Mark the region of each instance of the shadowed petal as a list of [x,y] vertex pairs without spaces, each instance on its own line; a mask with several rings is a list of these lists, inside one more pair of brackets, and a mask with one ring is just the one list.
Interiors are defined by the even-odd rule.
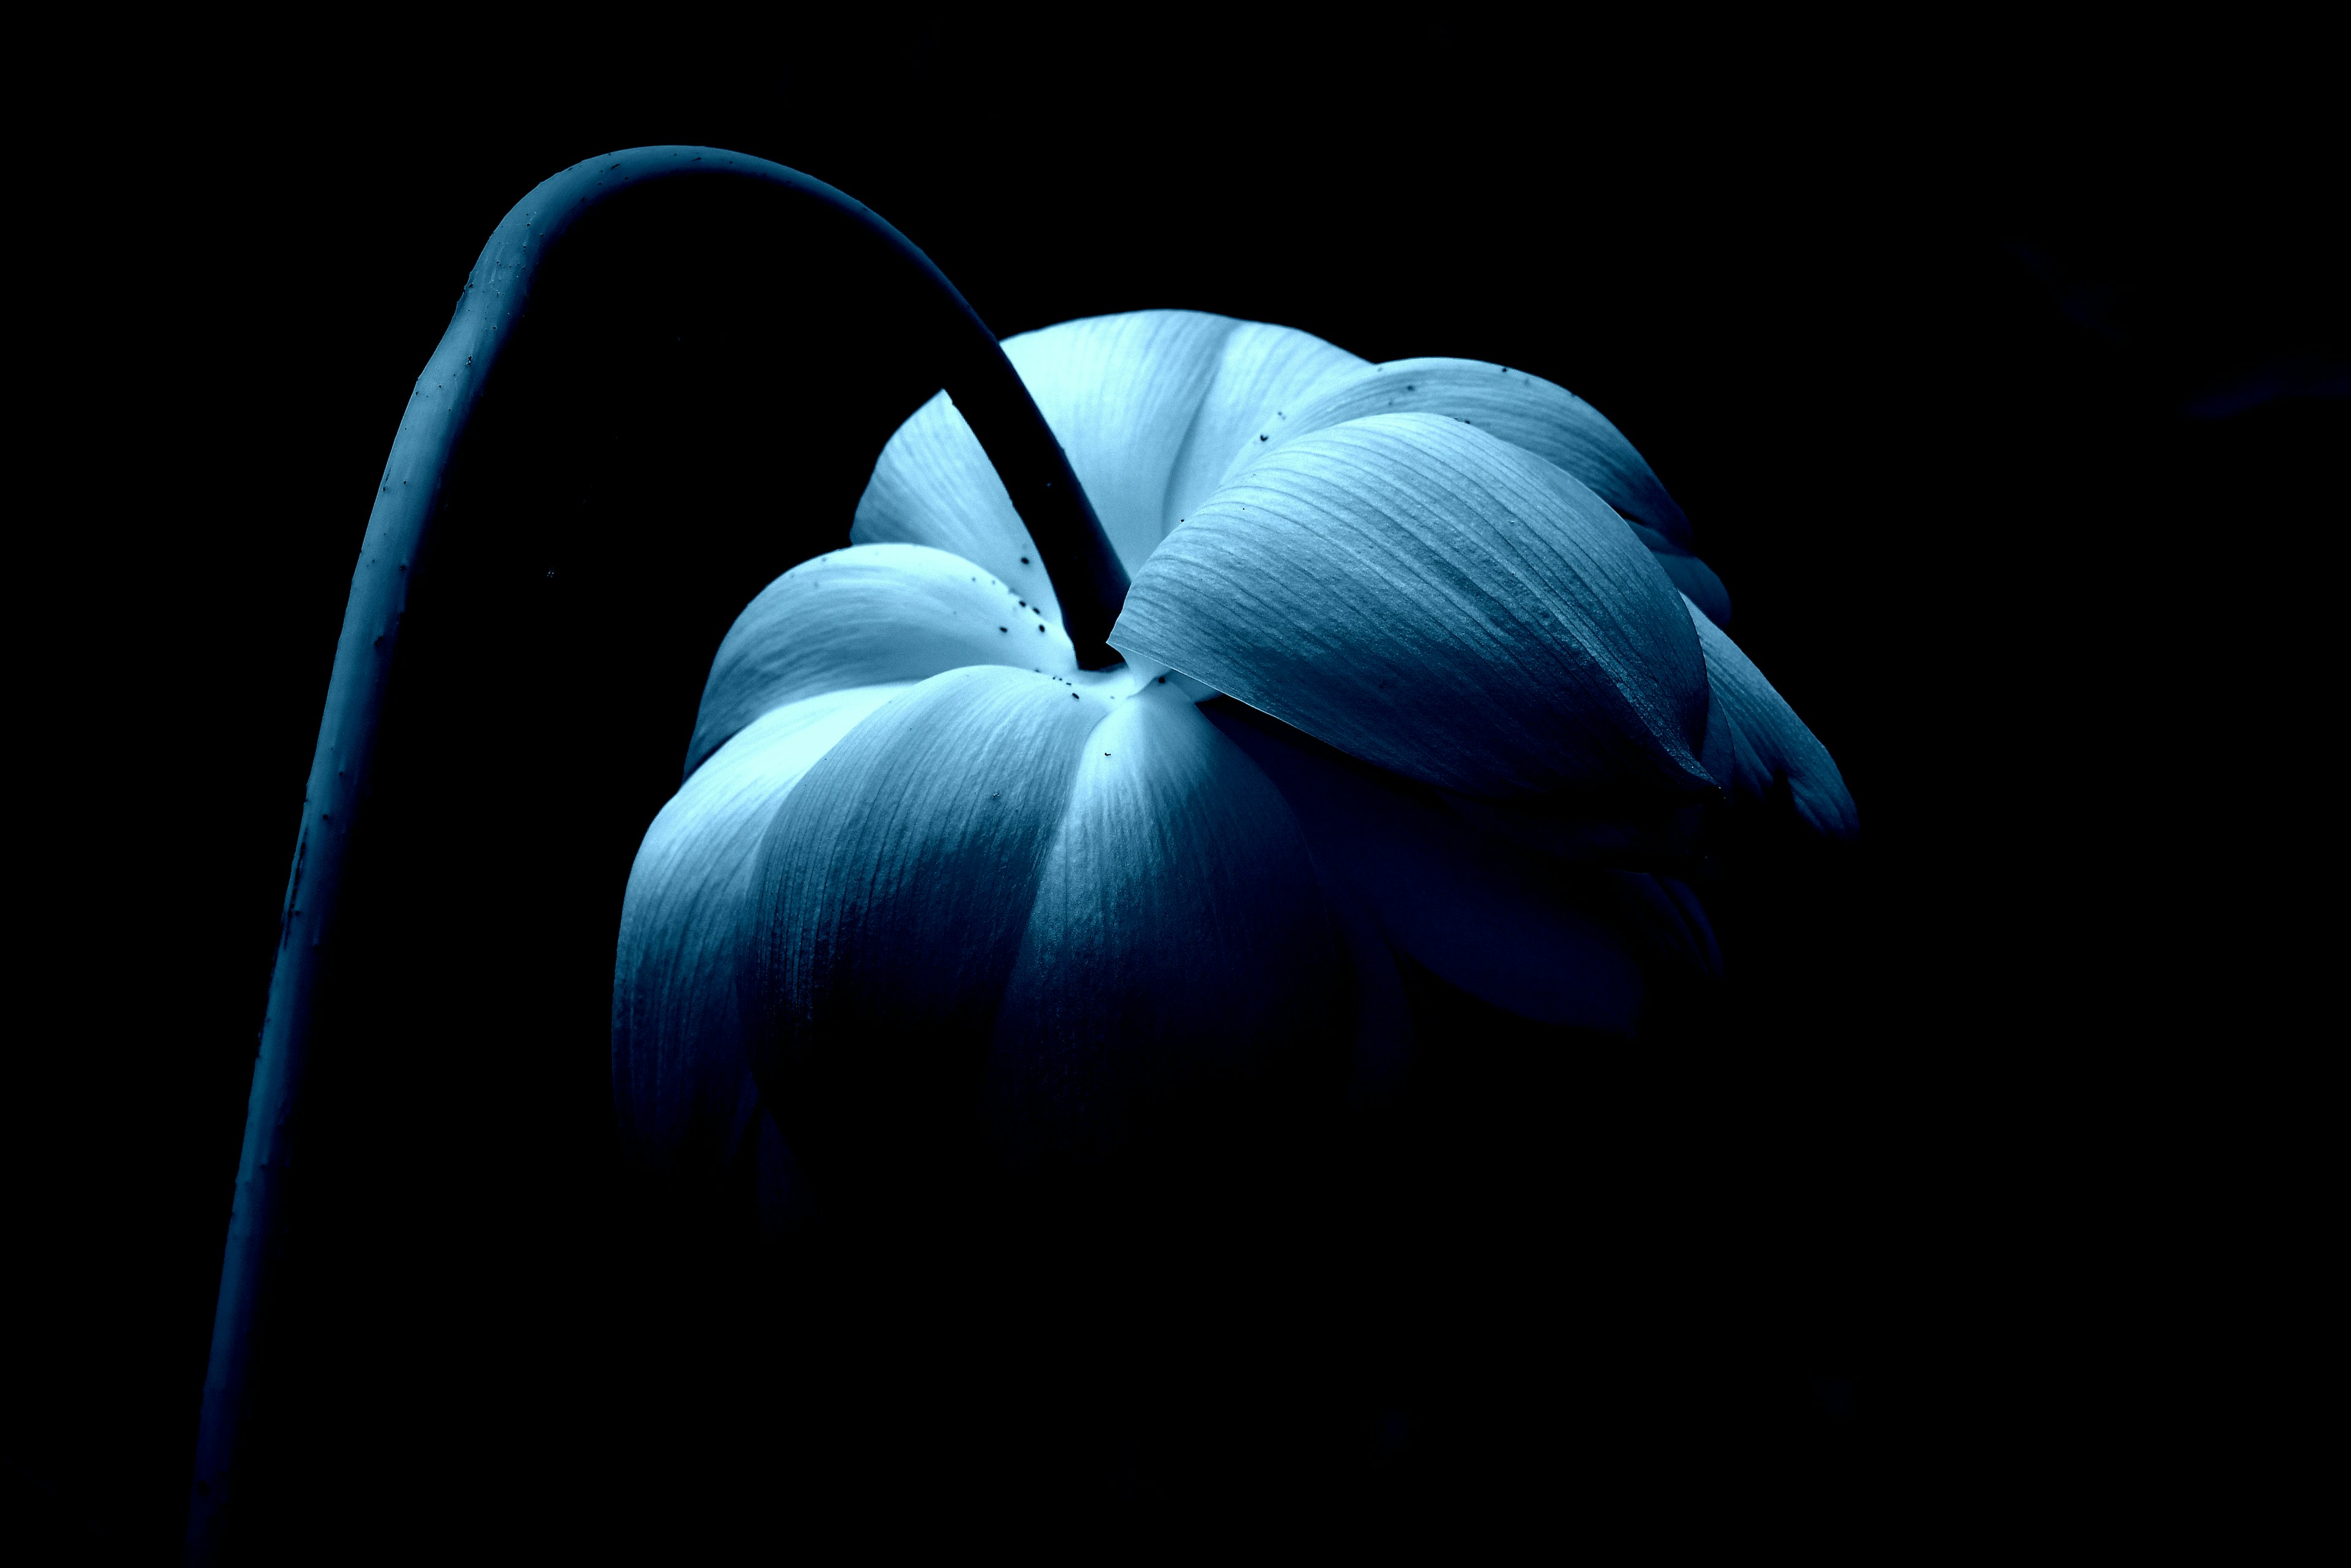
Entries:
[[757,847],[777,804],[841,737],[911,682],[822,694],[767,714],[721,747],[664,808],[648,830],[632,866],[624,900],[616,957],[611,1023],[614,1099],[623,1144],[634,1158],[654,1168],[680,1160],[731,1159],[743,1145],[760,1102],[745,1057],[737,998],[737,972]]
[[1785,779],[1796,815],[1813,831],[1833,839],[1849,839],[1858,832],[1857,812],[1833,758],[1741,650],[1693,604],[1687,609],[1704,652],[1711,695],[1702,753],[1707,767],[1736,804],[1760,804],[1771,791],[1775,779]]
[[1708,565],[1656,530],[1635,522],[1629,525],[1652,552],[1674,586],[1709,617],[1719,626],[1728,626],[1732,612],[1728,590]]
[[1135,1131],[1196,1113],[1201,1126],[1273,1101],[1300,1082],[1323,1044],[1334,1092],[1349,1013],[1330,918],[1299,829],[1280,792],[1171,685],[1095,688],[983,666],[936,676],[878,712],[824,758],[783,804],[759,850],[750,983],[752,1064],[794,1149],[834,1192],[886,1190],[912,1170],[976,1155],[988,1132],[1016,1162],[1120,1147]]
[[1646,549],[1599,498],[1552,465],[1459,422],[1426,414],[1377,415],[1292,441],[1228,485],[1166,540],[1134,582],[1111,642],[1131,658],[1168,665],[1376,766],[1487,800],[1522,800],[1601,787],[1676,799],[1712,789],[1697,758],[1706,708],[1705,668],[1681,599]]
[[750,951],[752,1065],[785,1133],[810,1170],[858,1168],[868,1184],[974,1121],[990,1030],[1026,929],[1043,861],[1057,830],[1086,738],[1115,699],[1088,695],[1050,676],[978,665],[939,674],[893,701],[831,751],[783,803],[759,849]]
[[1198,1136],[1214,1095],[1229,1104],[1280,1099],[1279,1081],[1321,1041],[1338,1047],[1346,1015],[1330,916],[1291,809],[1258,768],[1175,688],[1155,685],[1119,706],[1087,737],[1061,824],[1043,862],[1029,919],[995,1028],[988,1073],[996,1133],[1017,1159],[1120,1145],[1144,1128],[1181,1114]]
[[1479,831],[1437,804],[1347,758],[1332,755],[1224,699],[1198,710],[1262,768],[1290,802],[1321,868],[1341,883],[1335,894],[1358,897],[1393,946],[1457,987],[1525,1018],[1630,1036],[1640,1015],[1646,988],[1641,961],[1611,920],[1614,901],[1595,880],[1605,873],[1576,873]]

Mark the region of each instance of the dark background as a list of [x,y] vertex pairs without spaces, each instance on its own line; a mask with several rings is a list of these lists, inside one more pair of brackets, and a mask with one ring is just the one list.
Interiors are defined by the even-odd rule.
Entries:
[[165,40],[120,73],[60,47],[23,248],[35,514],[17,518],[21,1067],[7,1112],[18,1218],[6,1526],[98,1560],[164,1561],[175,1552],[228,1204],[288,852],[351,563],[400,411],[483,239],[538,179],[611,147],[690,141],[773,157],[853,193],[925,247],[1000,335],[1100,311],[1175,305],[1295,325],[1374,360],[1437,352],[1496,360],[1562,381],[1609,413],[1681,499],[1738,606],[1731,631],[1834,753],[1860,806],[1867,849],[1726,923],[1732,973],[1714,1031],[1637,1069],[1476,1069],[1452,1104],[1511,1103],[1432,1129],[1349,1209],[1336,1263],[1263,1218],[1170,1252],[1237,1277],[1150,1287],[1211,1321],[1188,1391],[1040,1373],[1031,1388],[951,1277],[862,1330],[904,1367],[841,1373],[848,1294],[737,1268],[630,1183],[611,1144],[601,988],[630,849],[674,779],[703,668],[735,606],[799,556],[838,541],[879,442],[936,384],[861,287],[757,224],[653,204],[545,294],[452,494],[438,620],[419,618],[381,786],[419,804],[369,850],[389,892],[345,938],[375,967],[338,992],[356,1045],[321,1067],[303,1140],[306,1265],[288,1294],[261,1481],[294,1558],[793,1545],[847,1509],[883,1537],[948,1522],[1029,1534],[1041,1516],[1141,1537],[1271,1507],[1299,1531],[1382,1538],[1530,1517],[1569,1541],[1620,1531],[1883,1548],[2053,1513],[2194,1520],[2251,1505],[2187,1455],[2258,1375],[2210,1366],[2175,1315],[2210,1270],[2249,1265],[2242,1195],[2295,1180],[2299,1147],[2248,1131],[2300,1092],[2276,987],[2310,939],[2265,936],[2255,869],[2297,845],[2314,724],[2290,685],[2332,596],[2288,607],[2341,514],[2346,255],[2314,173],[2330,155],[2287,38],[2158,59],[2117,40],[1938,40],[1855,78],[1795,37],[1727,41],[1721,57],[1455,25],[1382,44],[1294,32],[1067,40],[911,22],[901,27],[560,60],[477,40],[436,61],[273,76],[220,38]]

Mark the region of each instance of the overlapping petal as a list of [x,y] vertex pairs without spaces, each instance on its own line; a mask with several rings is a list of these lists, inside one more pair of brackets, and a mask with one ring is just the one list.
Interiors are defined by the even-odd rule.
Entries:
[[1647,873],[1565,865],[1479,830],[1440,803],[1266,718],[1216,701],[1201,710],[1259,766],[1290,800],[1337,902],[1358,900],[1390,945],[1448,983],[1523,1018],[1622,1036],[1635,1033],[1654,977],[1667,973],[1688,980],[1719,974],[1719,958],[1701,912]]
[[[1133,574],[1194,502],[1207,499],[1257,428],[1279,411],[1366,368],[1367,362],[1301,331],[1196,312],[1153,310],[1079,319],[1007,339],[1003,346],[1070,459],[1123,565]],[[968,424],[942,392],[909,419],[885,446],[859,506],[852,538],[860,542],[904,541],[935,546],[978,562],[1034,602],[1051,603],[1034,548]]]
[[1155,685],[1118,707],[1089,735],[1054,840],[1043,860],[1030,913],[993,1032],[988,1067],[990,1109],[1008,1148],[1023,1155],[1112,1145],[1134,1135],[1144,1112],[1158,1119],[1215,1093],[1245,1097],[1328,1030],[1343,1009],[1332,930],[1303,839],[1283,795],[1178,692]]
[[972,562],[927,547],[896,544],[850,548],[802,563],[770,584],[729,628],[705,686],[684,784],[649,828],[631,873],[616,960],[612,1030],[616,1105],[629,1148],[652,1166],[754,1158],[765,1203],[791,1155],[768,1120],[750,1074],[736,988],[748,933],[756,852],[778,807],[820,757],[891,698],[944,670],[1012,663],[1094,688],[1102,683],[1077,673],[1071,646],[1058,626]]
[[1134,582],[1111,643],[1127,656],[1169,665],[1365,761],[1478,798],[1510,801],[1607,789],[1676,798],[1712,788],[1698,758],[1707,705],[1705,666],[1681,597],[1610,507],[1552,465],[1457,420],[1425,414],[1381,414],[1295,439],[1242,472],[1167,538]]
[[1521,1017],[1628,1035],[1652,987],[1720,973],[1703,908],[1672,879],[1619,868],[1684,852],[1703,800],[1784,801],[1817,833],[1850,836],[1854,806],[1828,754],[1720,629],[1729,597],[1690,550],[1687,520],[1616,427],[1559,386],[1495,364],[1431,358],[1373,366],[1304,333],[1190,312],[1150,311],[1065,323],[1006,343],[1135,580],[1112,640],[1130,667],[1079,672],[1044,568],[977,440],[943,394],[893,436],[859,505],[853,547],[796,567],[747,608],[713,664],[680,791],[646,835],[624,909],[612,1026],[623,1136],[643,1159],[749,1158],[778,1203],[797,1148],[841,1171],[922,1164],[984,1124],[1016,1160],[1116,1145],[1172,1107],[1247,1103],[1310,1043],[1353,1032],[1360,1092],[1397,1082],[1411,1030],[1394,955]]
[[776,580],[744,610],[722,643],[706,682],[686,763],[688,773],[759,714],[819,693],[897,681],[913,682],[965,664],[996,664],[1067,676],[1075,671],[1074,653],[1055,612],[1026,598],[967,559],[921,545],[887,544],[852,547],[805,561]]
[[1230,1080],[1326,1014],[1336,969],[1328,921],[1295,822],[1274,789],[1173,689],[1147,682],[1144,695],[1088,691],[1046,676],[982,666],[939,675],[876,714],[828,755],[780,809],[760,850],[753,962],[763,1016],[754,1022],[753,1064],[799,1147],[800,1117],[816,1123],[814,1156],[835,1169],[916,1156],[905,1141],[922,1129],[967,1123],[992,1094],[996,1130],[1017,1155],[1113,1138],[1134,1099],[1155,1089]]
[[1430,357],[1383,362],[1332,383],[1263,426],[1254,442],[1236,451],[1232,477],[1257,459],[1301,435],[1378,413],[1427,413],[1456,418],[1543,458],[1577,478],[1627,519],[1646,525],[1686,549],[1692,542],[1689,521],[1638,451],[1595,407],[1557,384],[1519,370],[1481,361]]
[[1831,839],[1849,839],[1858,832],[1857,811],[1833,758],[1757,667],[1731,640],[1692,604],[1687,611],[1704,652],[1711,697],[1702,751],[1706,766],[1737,804],[1764,801],[1783,780],[1796,816],[1813,831]]
[[776,805],[843,735],[912,682],[821,693],[765,714],[718,748],[663,808],[645,835],[631,871],[617,946],[611,1025],[615,1104],[624,1145],[640,1161],[657,1167],[687,1157],[731,1159],[742,1148],[760,1103],[744,1052],[736,983],[756,851]]
[[1427,413],[1456,418],[1543,458],[1583,483],[1630,523],[1674,582],[1719,624],[1728,622],[1731,604],[1720,580],[1692,550],[1692,534],[1687,517],[1642,455],[1614,425],[1588,402],[1546,379],[1486,361],[1447,358],[1418,358],[1369,366],[1350,377],[1331,382],[1299,406],[1277,413],[1235,455],[1228,480],[1299,436],[1377,413]]

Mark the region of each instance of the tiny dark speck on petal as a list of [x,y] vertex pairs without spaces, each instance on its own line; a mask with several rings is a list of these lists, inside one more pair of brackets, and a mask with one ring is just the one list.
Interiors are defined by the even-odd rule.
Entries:
[[1266,442],[1270,437],[1265,434],[1261,434],[1259,438],[1261,442]]
[[1008,628],[1004,626],[999,626],[999,632],[1008,632]]
[[1071,692],[1072,700],[1079,700],[1080,694],[1075,692]]
[[1157,684],[1165,684],[1166,677],[1163,675],[1157,678]]
[[1019,558],[1021,565],[1030,564],[1029,558],[1024,557]]
[[1113,755],[1109,752],[1105,751],[1102,755],[1107,758]]

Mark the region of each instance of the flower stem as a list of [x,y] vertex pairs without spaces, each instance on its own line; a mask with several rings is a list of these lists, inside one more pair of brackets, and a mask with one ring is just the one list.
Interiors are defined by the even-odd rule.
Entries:
[[501,353],[513,338],[541,262],[581,216],[623,191],[672,181],[723,182],[750,199],[781,202],[799,239],[853,256],[861,265],[903,282],[907,308],[940,351],[939,376],[994,465],[1047,566],[1081,664],[1096,670],[1120,662],[1105,643],[1128,581],[1068,460],[993,335],[930,259],[875,214],[830,186],[774,162],[712,149],[672,146],[636,149],[590,160],[541,183],[506,216],[481,252],[444,336],[417,382],[381,481],[342,623],[283,910],[280,940],[254,1072],[204,1393],[188,1521],[187,1562],[203,1565],[217,1559],[246,1433],[255,1323],[268,1294],[286,1217],[288,1144],[312,1048],[316,990],[342,885],[350,828],[365,794],[412,571],[434,522],[450,463]]

